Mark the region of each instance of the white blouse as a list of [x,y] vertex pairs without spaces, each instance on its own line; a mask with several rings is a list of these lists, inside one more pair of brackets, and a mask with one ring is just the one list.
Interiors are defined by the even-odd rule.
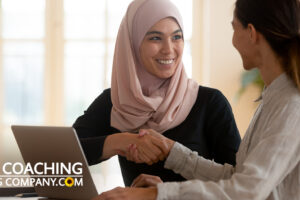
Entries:
[[251,122],[240,146],[236,159],[237,163],[235,167],[228,164],[222,165],[216,163],[199,156],[196,152],[193,152],[179,143],[175,143],[165,163],[165,168],[171,169],[189,180],[184,182],[170,182],[158,184],[158,195],[157,200],[175,199],[182,200],[196,199],[211,200],[219,199],[246,200],[261,200],[265,199],[286,200],[300,200],[300,92],[286,74],[282,74],[269,85],[263,92],[261,98],[261,102]]

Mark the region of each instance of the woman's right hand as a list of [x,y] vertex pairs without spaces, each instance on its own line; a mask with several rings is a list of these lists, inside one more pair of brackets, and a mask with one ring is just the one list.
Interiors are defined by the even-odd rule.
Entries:
[[142,136],[137,134],[133,134],[136,136],[134,139],[133,143],[132,143],[128,146],[126,150],[125,155],[127,159],[136,163],[145,163],[149,165],[153,165],[152,164],[157,162],[160,160],[164,160],[167,155],[168,151],[168,144],[164,141],[159,138],[149,134],[146,134]]
[[158,146],[160,153],[154,152],[154,155],[149,155],[149,153],[145,153],[143,144],[141,145],[137,143],[135,144],[131,144],[128,148],[127,152],[124,153],[127,159],[128,160],[133,161],[137,163],[146,163],[150,165],[159,161],[157,160],[164,160],[168,155],[175,142],[172,140],[162,135],[151,129],[141,129],[139,133],[140,140],[149,141],[151,141],[153,145],[157,148]]
[[[164,159],[166,156],[168,150],[168,144],[167,144],[159,138],[149,134],[142,136],[138,134],[129,133],[125,132],[123,133],[119,133],[108,136],[105,141],[102,155],[101,159],[106,159],[111,157],[117,154],[125,157],[129,160],[138,163],[146,163],[150,165]],[[135,149],[139,151],[135,152],[136,156],[133,156]]]

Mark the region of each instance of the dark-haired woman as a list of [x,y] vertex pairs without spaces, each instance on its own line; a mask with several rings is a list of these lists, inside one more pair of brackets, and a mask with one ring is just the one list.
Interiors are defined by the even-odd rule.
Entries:
[[[235,167],[228,164],[222,165],[205,159],[178,143],[165,138],[169,142],[171,147],[164,167],[170,169],[190,180],[183,182],[171,182],[163,183],[151,176],[140,177],[133,184],[155,186],[148,188],[118,188],[100,195],[97,199],[157,199],[161,200],[172,199],[184,200],[191,199],[228,199],[249,200],[276,199],[300,200],[300,194],[300,59],[300,0],[237,0],[232,24],[234,31],[233,44],[240,54],[243,61],[243,65],[246,70],[258,68],[266,86],[260,98],[261,103],[254,116],[237,153],[236,163]],[[148,134],[160,136],[152,130],[148,130]]]

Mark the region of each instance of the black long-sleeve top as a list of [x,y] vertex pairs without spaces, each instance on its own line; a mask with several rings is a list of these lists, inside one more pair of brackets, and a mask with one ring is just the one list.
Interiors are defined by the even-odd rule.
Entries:
[[[214,161],[222,164],[227,163],[235,165],[235,155],[238,149],[241,140],[230,105],[227,100],[221,92],[215,89],[199,86],[198,97],[187,118],[178,126],[164,132],[163,135],[186,146],[192,150],[197,152],[206,159],[213,159]],[[104,142],[107,136],[116,133],[121,132],[110,125],[110,118],[112,106],[110,89],[105,89],[101,95],[97,97],[84,113],[84,114],[77,119],[73,126],[76,130],[87,159],[90,165],[100,163],[103,149]],[[164,181],[181,181],[185,180],[183,177],[163,167],[164,163],[162,160],[150,166],[146,164],[137,164],[131,161],[127,161],[125,157],[119,156],[119,161],[125,186],[129,186],[136,177],[142,173],[159,176]]]

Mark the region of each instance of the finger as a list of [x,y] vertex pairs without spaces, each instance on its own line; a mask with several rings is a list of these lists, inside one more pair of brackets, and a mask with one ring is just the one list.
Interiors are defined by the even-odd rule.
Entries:
[[145,129],[140,129],[139,132],[139,136],[141,137],[145,135],[149,134],[147,130]]
[[139,159],[137,151],[136,146],[134,143],[133,145],[131,145],[128,152],[130,160],[136,163],[142,163],[144,162],[140,159]]
[[140,180],[136,182],[133,186],[134,187],[147,187],[148,186],[147,182],[147,178],[140,178],[142,179],[138,179]]
[[153,148],[153,153],[156,155],[157,159],[162,160],[160,161],[164,160],[167,155],[168,151],[168,147],[164,141],[159,140],[159,139],[152,136],[151,139],[151,141],[153,146],[152,150]]
[[131,161],[135,161],[134,160],[131,154],[131,149],[133,145],[134,144],[130,144],[128,147],[126,154],[126,156],[127,160]]
[[158,142],[155,144],[163,151],[166,156],[167,156],[168,153],[170,148],[168,144],[168,140],[170,140],[170,139],[159,133],[152,129],[147,129],[148,134],[149,134],[155,138],[157,139],[154,141]]
[[154,162],[156,162],[163,159],[165,157],[165,153],[168,152],[164,149],[163,149],[164,151],[160,150],[164,147],[159,147],[164,144],[164,143],[157,138],[153,136],[149,135],[148,135],[146,136],[145,136],[139,140],[141,144],[140,144],[143,149],[145,154]]
[[133,159],[134,159],[136,163],[143,163],[143,162],[138,155],[138,151],[136,145],[134,144],[131,150],[131,155],[132,153]]
[[127,156],[128,160],[133,161],[134,161],[133,157],[131,153],[131,151],[133,144],[130,144],[127,151]]
[[136,178],[132,185],[132,187],[143,187],[156,186],[157,184],[162,182],[163,181],[159,178],[161,177],[146,174],[142,174]]
[[153,141],[153,139],[156,140],[153,136],[149,136],[146,138],[144,139],[147,139],[146,144],[143,145],[143,149],[146,154],[152,161],[156,163],[157,162],[160,160],[160,157],[164,157],[164,152],[162,151],[161,150],[155,143],[157,143],[157,141]]
[[149,165],[152,165],[153,163],[150,158],[146,155],[142,148],[138,148],[137,146],[138,155],[141,160],[145,163]]
[[155,137],[152,137],[152,141],[151,139],[152,144],[156,146],[158,149],[159,147],[160,152],[161,150],[166,157],[169,151],[169,147],[167,143],[163,140],[159,139]]
[[145,178],[146,178],[151,175],[144,174],[140,174],[139,176],[134,179],[134,181],[133,181],[131,186],[134,187],[140,187],[138,186],[143,185],[142,183],[144,182]]
[[157,162],[160,160],[164,160],[165,156],[165,152],[161,150],[159,146],[158,146],[154,143],[152,141],[152,152],[155,156],[154,159],[151,160],[156,163]]
[[146,177],[143,181],[142,183],[142,181],[137,184],[137,187],[147,187],[156,186],[157,184],[163,182],[159,179],[161,178],[153,177]]
[[159,156],[161,153],[161,151],[156,146],[151,143],[151,141],[146,141],[143,145],[139,145],[138,148],[139,151],[143,152],[143,154],[153,162],[155,163],[156,162],[159,160]]
[[140,175],[136,177],[133,181],[131,185],[131,187],[135,187],[136,183],[138,182],[142,179],[143,175],[144,174],[140,174]]

